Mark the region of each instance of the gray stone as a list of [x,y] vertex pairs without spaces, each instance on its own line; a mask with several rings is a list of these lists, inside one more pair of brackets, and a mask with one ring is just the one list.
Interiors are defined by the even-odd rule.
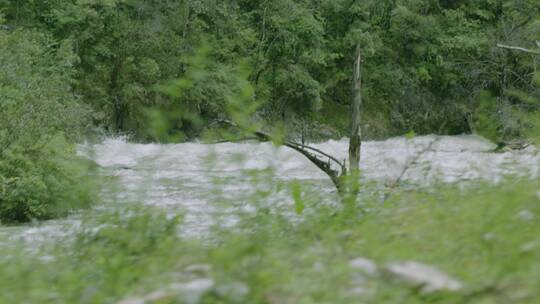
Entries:
[[170,299],[174,297],[172,294],[164,290],[157,290],[145,296],[145,303],[149,303],[162,302],[168,299]]
[[521,210],[517,215],[518,218],[525,221],[530,221],[534,220],[535,216],[531,211],[524,209],[525,210]]
[[145,304],[145,299],[143,298],[131,297],[122,300],[116,303],[119,304]]
[[371,293],[371,290],[363,286],[357,286],[348,290],[348,294],[350,295],[357,296],[363,296]]
[[212,270],[212,266],[208,264],[192,264],[194,265],[189,265],[189,266],[185,268],[185,271],[189,273],[202,274],[209,274]]
[[183,301],[180,303],[193,304],[199,303],[203,295],[214,286],[214,281],[209,278],[202,278],[186,282],[169,284],[166,288],[159,289],[141,297],[131,297],[120,301],[116,304],[144,304],[161,303],[168,300],[177,299]]
[[369,259],[363,258],[364,257],[359,257],[349,261],[349,266],[353,269],[359,270],[365,273],[365,274],[374,275],[377,273],[378,269],[376,263]]
[[520,251],[523,253],[533,252],[533,251],[538,247],[539,243],[538,241],[532,241],[525,244],[524,244],[520,247]]
[[176,295],[176,297],[182,299],[183,301],[182,303],[190,304],[194,304],[199,303],[202,296],[209,290],[214,286],[214,281],[210,278],[200,278],[188,282],[182,283],[174,283],[169,285],[168,289]]
[[439,291],[458,291],[463,288],[463,284],[457,280],[440,271],[434,267],[413,261],[406,261],[408,262],[392,263],[387,265],[384,269],[386,274],[415,288],[421,288],[421,292],[428,293]]
[[376,281],[368,279],[364,274],[357,273],[353,273],[351,280],[351,287],[347,291],[348,294],[352,296],[362,296],[362,297],[374,295],[377,287]]
[[325,271],[325,267],[323,263],[319,261],[318,261],[314,263],[313,268],[315,271],[319,272],[323,272]]
[[496,234],[492,233],[485,233],[482,237],[485,241],[489,242],[496,241],[498,237],[497,236]]
[[224,298],[238,302],[245,298],[250,292],[249,286],[242,282],[228,282],[230,283],[221,284],[215,288],[217,294]]

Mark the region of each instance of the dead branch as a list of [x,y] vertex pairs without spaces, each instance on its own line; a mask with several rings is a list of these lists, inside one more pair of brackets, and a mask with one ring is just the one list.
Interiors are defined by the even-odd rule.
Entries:
[[341,162],[334,157],[326,153],[319,149],[310,146],[304,145],[306,144],[301,144],[289,141],[289,143],[297,145],[302,148],[304,149],[313,151],[322,155],[323,156],[328,158],[338,165],[339,165],[341,169],[343,172],[346,171],[346,167],[344,163],[342,162]]
[[520,51],[528,53],[537,54],[535,55],[540,55],[540,51],[536,51],[534,50],[528,49],[521,47],[505,45],[501,44],[497,44],[497,47],[507,49]]
[[[332,156],[318,149],[288,140],[286,140],[281,143],[287,147],[296,151],[301,154],[309,160],[322,171],[329,176],[335,186],[339,191],[341,188],[341,177],[346,174],[347,171],[345,165]],[[252,134],[256,136],[251,138],[264,142],[275,141],[275,139],[269,134],[262,131],[253,131]],[[233,127],[240,128],[237,124],[232,121],[223,119],[218,119],[212,123],[219,123],[228,125]],[[332,168],[331,164],[332,162],[338,165],[339,169]],[[321,160],[317,154],[328,159],[327,161]]]
[[360,46],[357,46],[356,58],[354,66],[353,79],[353,100],[351,101],[350,120],[350,131],[349,154],[349,165],[351,172],[358,172],[359,168],[361,147],[361,138],[362,134],[361,129],[361,108],[362,104],[361,85],[361,69],[362,59]]

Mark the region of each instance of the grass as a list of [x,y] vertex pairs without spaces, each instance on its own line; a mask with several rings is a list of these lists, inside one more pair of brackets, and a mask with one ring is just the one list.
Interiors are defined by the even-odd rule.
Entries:
[[[76,236],[74,241],[63,242],[42,252],[55,258],[45,261],[35,254],[26,254],[20,249],[0,249],[0,253],[12,256],[0,259],[0,303],[115,303],[127,297],[144,297],[175,282],[177,291],[150,302],[155,303],[495,303],[540,303],[540,213],[539,182],[519,181],[497,186],[485,186],[463,192],[455,187],[441,187],[434,190],[418,190],[397,192],[383,203],[366,198],[362,203],[370,207],[368,213],[361,213],[358,208],[306,207],[299,221],[293,221],[263,208],[254,214],[244,217],[236,229],[213,231],[211,241],[196,241],[183,238],[177,233],[181,217],[171,218],[152,209],[135,209],[130,217],[121,212],[104,214]],[[349,261],[358,257],[369,258],[381,266],[391,262],[413,260],[433,266],[462,282],[465,287],[462,291],[426,293],[385,275],[363,275],[349,266]],[[214,285],[200,294],[189,293],[180,286],[197,278],[212,278]],[[353,292],[356,287],[363,287],[367,292],[359,294]]]

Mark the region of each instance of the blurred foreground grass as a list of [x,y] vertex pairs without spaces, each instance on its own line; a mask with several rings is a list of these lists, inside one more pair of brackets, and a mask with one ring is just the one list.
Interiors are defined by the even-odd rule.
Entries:
[[[54,249],[44,249],[43,256],[12,249],[0,249],[0,303],[174,303],[540,303],[540,182],[520,181],[497,186],[486,186],[463,192],[454,187],[398,192],[383,203],[366,199],[361,202],[368,206],[369,213],[360,213],[357,208],[307,207],[297,222],[263,209],[243,219],[236,229],[216,230],[211,241],[184,240],[177,232],[181,217],[173,218],[152,209],[135,209],[129,217],[122,213],[103,215],[97,227],[92,224],[77,235],[74,242],[59,243]],[[461,282],[462,290],[429,292],[385,274],[385,264],[405,261],[415,261],[434,267]],[[352,265],[358,257],[376,264],[379,271]]]

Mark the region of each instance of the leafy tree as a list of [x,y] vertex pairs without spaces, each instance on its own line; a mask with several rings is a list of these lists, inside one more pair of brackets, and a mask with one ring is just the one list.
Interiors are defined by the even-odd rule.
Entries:
[[[374,0],[360,1],[338,0],[216,1],[202,0],[162,1],[147,0],[9,1],[0,1],[9,27],[38,29],[49,34],[55,42],[70,47],[79,59],[74,65],[77,94],[94,109],[93,122],[116,132],[130,133],[143,140],[157,140],[147,131],[152,123],[147,114],[166,109],[170,113],[196,110],[201,119],[198,123],[179,117],[169,122],[170,133],[183,132],[187,139],[199,136],[203,130],[224,112],[223,96],[231,82],[226,77],[238,60],[245,60],[253,70],[249,77],[257,98],[265,101],[256,114],[269,125],[284,122],[292,132],[300,125],[302,132],[311,128],[313,134],[347,135],[347,127],[344,123],[352,93],[350,77],[356,46],[360,45],[364,59],[364,130],[367,137],[384,137],[408,132],[454,134],[474,131],[475,117],[489,108],[499,125],[497,132],[502,139],[523,136],[522,123],[516,123],[515,108],[527,110],[527,105],[509,94],[512,90],[533,91],[532,76],[537,59],[496,49],[496,43],[533,47],[538,35],[539,4],[533,0],[478,0],[448,1],[418,0]],[[182,96],[171,97],[155,89],[159,85],[185,76],[195,49],[207,44],[206,71],[213,71]],[[485,90],[496,98],[495,106],[486,108],[478,101]]]

